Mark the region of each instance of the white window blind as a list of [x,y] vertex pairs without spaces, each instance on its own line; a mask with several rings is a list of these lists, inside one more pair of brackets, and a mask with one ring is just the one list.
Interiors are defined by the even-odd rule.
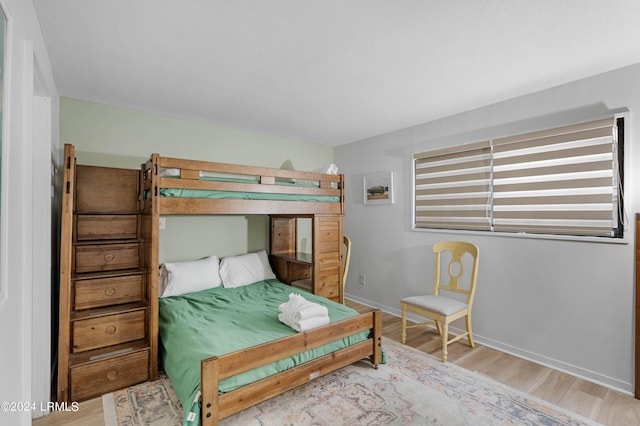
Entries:
[[621,236],[622,207],[621,162],[618,125],[623,126],[622,118],[610,118],[596,121],[492,140],[475,144],[415,154],[415,228],[471,229],[507,232],[586,236]]
[[488,141],[468,145],[416,154],[414,155],[415,171],[415,228],[433,228],[479,230],[490,230],[490,216],[491,152]]

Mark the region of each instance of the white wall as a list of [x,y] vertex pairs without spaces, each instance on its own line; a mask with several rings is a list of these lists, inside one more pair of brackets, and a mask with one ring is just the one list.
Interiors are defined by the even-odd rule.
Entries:
[[[333,161],[333,147],[282,138],[205,122],[188,120],[61,97],[60,106],[60,142],[75,144],[77,164],[98,165],[114,167],[137,168],[148,159],[151,153],[158,153],[163,156],[280,168],[286,163],[291,165],[297,170],[321,170]],[[268,221],[266,216],[171,216],[166,218],[166,229],[161,231],[160,261],[173,261],[193,259],[209,255],[225,256],[268,248]]]
[[[431,246],[439,240],[462,239],[476,243],[481,249],[479,278],[473,320],[475,334],[479,342],[546,364],[630,393],[634,387],[634,219],[638,209],[640,149],[640,127],[634,119],[640,111],[640,64],[399,131],[338,147],[335,151],[336,164],[346,173],[348,195],[344,231],[351,237],[353,246],[350,271],[345,293],[355,299],[399,314],[399,301],[402,297],[432,291],[433,257]],[[627,244],[539,239],[468,233],[411,231],[411,155],[416,152],[594,119],[626,107],[630,112],[627,122],[625,192],[625,205],[630,221]],[[395,171],[397,202],[393,205],[363,206],[363,175],[381,171]],[[366,274],[366,285],[358,284],[358,274]]]
[[[49,401],[50,387],[50,271],[51,233],[38,234],[42,227],[36,225],[51,219],[51,161],[59,165],[57,145],[57,93],[48,57],[33,4],[29,1],[0,0],[9,22],[4,79],[3,129],[2,236],[2,261],[0,286],[0,401],[14,402],[25,401],[37,403],[35,410],[19,412],[0,412],[0,424],[30,424],[31,417],[43,414],[39,406],[40,401]],[[42,117],[42,109],[34,110],[35,94],[41,99],[48,99],[47,117]],[[43,164],[45,168],[43,180],[34,168]],[[34,132],[34,126],[41,130],[48,127],[48,133]]]

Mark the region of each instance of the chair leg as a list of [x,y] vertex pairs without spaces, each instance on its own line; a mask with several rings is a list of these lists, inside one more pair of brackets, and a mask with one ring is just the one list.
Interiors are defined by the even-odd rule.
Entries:
[[402,306],[402,329],[401,340],[402,344],[405,344],[406,340],[406,307],[404,306]]
[[471,319],[470,315],[467,315],[466,318],[466,323],[468,335],[468,340],[469,344],[472,348],[475,347],[474,340],[473,342],[472,330]]
[[442,327],[442,361],[446,363],[448,352],[447,348],[448,342],[448,324],[447,322],[443,322]]
[[440,321],[436,320],[435,321],[436,328],[439,334],[442,335],[442,329],[440,323]]

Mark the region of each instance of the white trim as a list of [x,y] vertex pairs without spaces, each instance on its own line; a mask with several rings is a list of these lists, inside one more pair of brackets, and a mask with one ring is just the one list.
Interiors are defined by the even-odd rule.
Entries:
[[[52,204],[51,175],[51,98],[33,94],[32,99],[33,115],[32,125],[33,131],[33,183],[32,208],[33,212],[32,223],[32,280],[33,284],[32,301],[32,312],[31,389],[31,401],[42,409],[32,412],[32,418],[40,417],[48,412],[48,404],[50,400],[51,372],[51,359],[49,355],[51,351],[51,338],[52,260],[51,251],[52,219],[51,208]],[[39,83],[36,72],[34,84],[38,87]]]
[[[19,256],[22,263],[20,267],[23,276],[20,288],[22,292],[21,298],[22,303],[20,325],[22,362],[20,368],[21,389],[23,389],[23,400],[31,402],[32,394],[32,378],[33,374],[31,357],[33,346],[32,342],[34,325],[33,318],[34,269],[33,260],[33,216],[34,178],[33,169],[34,133],[33,129],[34,49],[33,42],[25,39],[22,44],[22,78],[20,82],[22,86],[22,123],[20,134],[22,139],[20,172],[22,180],[19,185],[22,196],[21,218],[20,229],[22,236],[22,251]],[[27,413],[30,419],[32,413]]]
[[2,142],[0,149],[2,148],[0,182],[0,300],[0,306],[7,301],[8,291],[6,283],[8,282],[8,241],[7,237],[8,233],[8,223],[7,219],[9,198],[7,188],[8,188],[10,164],[8,160],[10,155],[9,139],[11,120],[10,121],[11,111],[9,105],[9,101],[12,91],[11,85],[6,83],[11,81],[12,77],[13,53],[13,14],[8,5],[7,0],[0,0],[0,7],[6,19],[3,66],[4,69],[2,81],[3,86],[2,91],[2,130],[1,134]]
[[[481,236],[515,238],[569,241],[595,243],[618,244],[626,245],[630,243],[629,235],[626,235],[622,238],[604,237],[573,236],[569,235],[534,234],[528,233],[514,233],[494,231],[489,232],[487,231],[455,230],[430,228],[416,228],[414,223],[411,231],[418,232],[445,234],[457,234]],[[629,234],[629,232],[624,233]]]

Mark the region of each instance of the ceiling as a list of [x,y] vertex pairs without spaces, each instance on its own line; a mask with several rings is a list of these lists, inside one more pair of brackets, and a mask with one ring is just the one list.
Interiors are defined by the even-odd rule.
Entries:
[[640,2],[636,0],[482,0],[188,0],[34,0],[60,96],[211,122],[297,140],[336,146],[415,125],[621,67],[640,62]]

